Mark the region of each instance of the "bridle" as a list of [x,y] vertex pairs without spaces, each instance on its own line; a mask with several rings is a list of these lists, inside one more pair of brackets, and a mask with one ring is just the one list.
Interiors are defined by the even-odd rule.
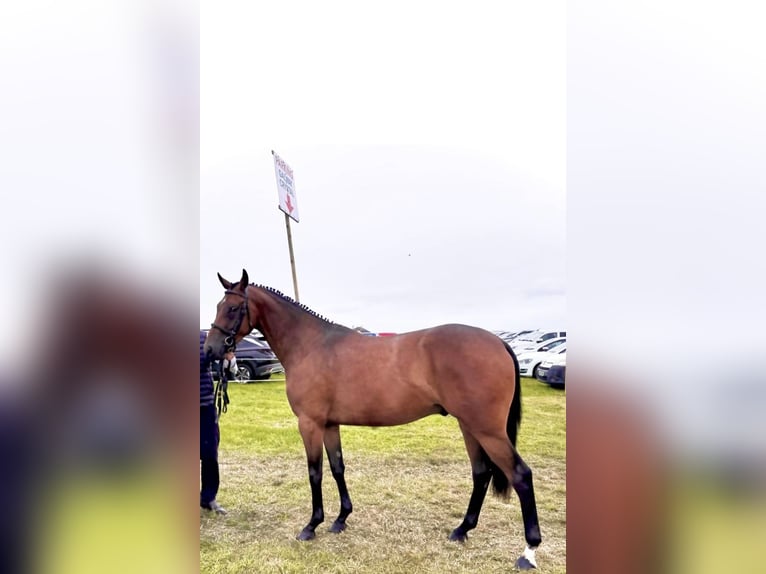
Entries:
[[228,330],[214,323],[210,324],[212,329],[217,329],[225,335],[224,344],[226,348],[233,347],[235,343],[234,338],[241,327],[243,319],[247,314],[248,325],[251,325],[250,320],[248,300],[247,295],[241,292],[228,289],[224,291],[227,294],[234,294],[241,297],[245,300],[243,305],[244,309],[240,307],[240,312],[234,328],[230,330]]

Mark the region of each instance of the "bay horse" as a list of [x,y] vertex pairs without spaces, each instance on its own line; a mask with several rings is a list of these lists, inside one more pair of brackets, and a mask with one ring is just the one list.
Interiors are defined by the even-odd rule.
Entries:
[[469,531],[475,528],[490,481],[497,496],[508,498],[511,485],[519,496],[527,546],[515,565],[521,569],[536,568],[535,551],[541,540],[531,472],[514,447],[521,416],[519,366],[512,349],[494,334],[476,327],[452,324],[386,337],[368,337],[346,327],[332,323],[272,288],[251,284],[246,270],[235,284],[217,275],[225,291],[205,343],[205,353],[220,360],[225,350],[256,328],[263,334],[286,370],[286,396],[296,417],[306,451],[313,511],[309,522],[296,537],[301,541],[315,538],[315,529],[324,519],[321,484],[324,446],[340,496],[341,511],[329,530],[335,534],[343,531],[353,506],[344,479],[344,466],[338,425],[387,426],[405,424],[433,414],[452,415],[458,420],[472,468],[473,489],[464,519],[450,534],[450,540],[464,542]]

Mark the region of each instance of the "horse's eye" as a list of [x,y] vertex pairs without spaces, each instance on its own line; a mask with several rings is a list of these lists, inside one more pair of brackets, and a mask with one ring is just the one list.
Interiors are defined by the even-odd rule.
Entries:
[[229,308],[229,312],[232,313],[238,308],[235,306],[230,306]]

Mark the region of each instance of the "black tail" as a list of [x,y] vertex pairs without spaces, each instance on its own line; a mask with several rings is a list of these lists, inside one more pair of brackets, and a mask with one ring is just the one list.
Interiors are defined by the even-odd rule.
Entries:
[[510,346],[506,344],[506,348],[514,363],[515,375],[515,385],[514,394],[510,408],[506,426],[508,437],[515,448],[518,431],[521,421],[522,415],[521,398],[520,371],[517,358]]
[[[512,445],[515,448],[519,426],[521,422],[522,411],[521,404],[521,391],[519,365],[515,354],[509,345],[505,344],[506,349],[514,362],[515,376],[515,382],[514,393],[508,416],[506,423],[506,431]],[[490,460],[490,465],[493,477],[492,483],[494,494],[502,498],[508,498],[510,494],[510,487],[508,479],[503,471]]]

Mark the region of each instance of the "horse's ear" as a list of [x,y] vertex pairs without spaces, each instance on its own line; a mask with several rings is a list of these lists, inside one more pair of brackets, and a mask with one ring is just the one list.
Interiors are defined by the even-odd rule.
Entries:
[[242,271],[242,276],[239,282],[239,285],[243,292],[248,285],[249,283],[249,278],[246,270],[244,268]]
[[223,287],[227,290],[231,288],[232,284],[232,283],[223,278],[220,274],[221,273],[217,273],[218,278]]

